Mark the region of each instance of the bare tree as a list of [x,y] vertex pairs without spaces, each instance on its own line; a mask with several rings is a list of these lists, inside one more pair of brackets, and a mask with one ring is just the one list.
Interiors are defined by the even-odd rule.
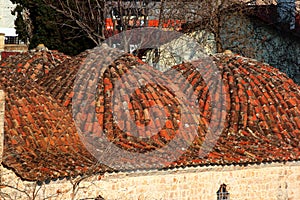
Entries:
[[105,39],[105,33],[104,35],[105,27],[105,19],[107,15],[107,4],[105,0],[88,0],[84,1],[78,0],[59,0],[55,1],[49,0],[44,0],[44,2],[56,11],[62,14],[69,20],[75,22],[78,27],[73,27],[75,30],[79,28],[85,32],[92,41],[96,44],[100,44],[101,41]]
[[[78,27],[74,27],[74,29],[80,29],[84,31],[93,42],[97,45],[107,37],[112,35],[135,27],[148,26],[148,20],[150,16],[157,20],[159,28],[165,28],[179,30],[182,28],[182,24],[201,23],[208,30],[212,32],[215,36],[218,52],[223,51],[219,32],[221,24],[221,12],[230,5],[237,4],[237,0],[221,0],[217,1],[203,0],[194,1],[186,0],[175,0],[169,1],[161,0],[160,2],[156,1],[142,0],[131,1],[119,0],[114,1],[100,0],[89,0],[85,1],[75,0],[60,0],[56,1],[50,0],[43,0],[46,4],[50,5],[53,9],[62,14],[68,19],[76,23]],[[247,4],[243,2],[239,2],[240,5]]]
[[56,11],[64,15],[66,19],[74,22],[77,26],[71,27],[75,30],[79,29],[84,31],[93,42],[98,45],[109,36],[122,31],[125,31],[132,28],[144,26],[148,25],[147,21],[148,19],[148,12],[150,8],[156,5],[156,3],[145,0],[128,1],[120,0],[113,1],[101,0],[89,0],[85,1],[77,0],[60,0],[56,1],[50,0],[44,0],[44,3],[48,5]]

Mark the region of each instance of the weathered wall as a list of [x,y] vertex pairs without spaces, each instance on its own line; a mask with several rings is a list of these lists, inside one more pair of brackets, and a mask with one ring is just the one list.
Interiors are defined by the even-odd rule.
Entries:
[[4,50],[8,52],[24,52],[28,51],[28,46],[24,44],[6,44]]
[[138,173],[125,176],[121,179],[119,175],[104,178],[102,187],[100,187],[103,191],[103,197],[108,197],[108,199],[119,199],[125,197],[121,199],[158,199],[216,199],[216,192],[221,184],[224,183],[228,185],[228,189],[231,195],[231,199],[239,200],[266,199],[270,200],[289,199],[300,199],[300,168],[299,163],[284,165],[278,164],[253,166],[245,167],[207,167],[191,168],[184,170],[173,170],[162,172],[152,172],[143,175]]
[[3,144],[4,142],[4,119],[5,103],[5,95],[4,91],[0,90],[0,163],[2,163]]
[[257,59],[259,61],[265,62],[277,68],[281,71],[285,73],[296,82],[300,85],[300,37],[293,36],[292,34],[278,30],[271,24],[268,25],[258,20],[235,13],[226,16],[222,19],[223,23],[221,30],[221,34],[223,49],[229,49],[236,53],[240,54],[246,57]]
[[[161,71],[165,71],[169,69],[173,66],[192,60],[196,60],[208,57],[208,55],[214,54],[217,52],[215,39],[213,34],[207,31],[196,31],[192,33],[183,35],[183,34],[178,38],[170,42],[160,46],[157,52],[158,54],[156,55],[154,50],[149,51],[146,55],[145,61],[157,69]],[[159,56],[157,60],[157,55]]]
[[1,33],[0,34],[0,52],[3,51],[4,51],[5,43],[5,34]]
[[216,193],[219,187],[223,183],[227,184],[230,195],[230,199],[239,200],[300,200],[300,162],[290,162],[286,164],[277,163],[246,166],[206,167],[202,167],[161,171],[155,171],[128,173],[105,174],[103,177],[99,176],[89,177],[80,182],[79,188],[73,188],[76,179],[52,181],[48,184],[40,186],[29,182],[22,182],[12,173],[6,169],[2,171],[0,195],[4,199],[9,199],[8,195],[14,199],[32,199],[34,192],[38,195],[36,199],[70,199],[73,197],[77,199],[94,198],[100,195],[108,200],[117,200],[122,199],[126,200],[143,199],[151,200],[160,199],[193,200],[197,199],[206,200],[216,199]]
[[[245,16],[238,13],[231,13],[223,16],[221,20],[222,22],[220,31],[222,46],[224,50],[228,49],[235,53],[239,54],[243,56],[253,58],[259,61],[267,63],[285,73],[297,83],[300,84],[300,36],[295,36],[290,33],[284,32],[277,29],[273,25],[264,23],[256,19]],[[160,49],[160,55],[159,62],[155,63],[154,55],[151,51],[145,60],[160,70],[164,71],[173,65],[181,63],[184,60],[182,54],[176,56],[172,55],[165,50],[164,44]],[[192,33],[191,35],[203,48],[203,53],[207,54],[207,55],[216,53],[216,45],[214,35],[206,31],[197,31]],[[180,49],[183,45],[182,43],[171,42],[167,44]],[[186,53],[190,53],[192,56],[193,52],[187,49]]]
[[0,33],[0,61],[2,59],[1,56],[1,52],[5,51],[4,50],[5,42],[5,34],[4,33]]

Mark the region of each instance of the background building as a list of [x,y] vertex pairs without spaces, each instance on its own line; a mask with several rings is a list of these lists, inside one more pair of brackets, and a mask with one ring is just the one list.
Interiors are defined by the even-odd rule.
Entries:
[[0,59],[8,56],[12,54],[15,54],[20,52],[27,51],[27,47],[23,42],[18,39],[18,36],[16,32],[14,23],[16,16],[12,15],[12,13],[11,13],[15,7],[15,5],[9,0],[0,0]]
[[16,17],[15,16],[11,14],[11,12],[15,7],[10,0],[0,0],[0,33],[4,33],[6,37],[5,42],[6,43],[13,43],[16,38],[17,40],[17,36],[16,31],[14,27],[14,21]]

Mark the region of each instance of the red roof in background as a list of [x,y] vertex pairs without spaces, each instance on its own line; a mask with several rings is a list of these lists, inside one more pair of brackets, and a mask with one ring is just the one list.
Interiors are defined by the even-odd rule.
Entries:
[[[5,134],[5,140],[3,164],[12,169],[22,178],[30,180],[44,180],[87,173],[93,173],[108,170],[94,159],[79,139],[71,114],[71,104],[74,79],[88,52],[72,58],[51,52],[23,54],[5,61],[1,61],[1,87],[6,93]],[[202,120],[199,126],[198,135],[188,149],[182,152],[182,156],[172,163],[166,163],[166,168],[178,166],[228,164],[242,164],[281,161],[300,160],[300,88],[284,74],[269,65],[236,55],[229,55],[219,54],[212,57],[221,72],[227,93],[227,113],[225,127],[213,150],[205,158],[199,158],[198,153],[206,133],[206,128],[211,116],[210,98],[207,94],[208,87],[201,77],[201,71],[196,70],[191,64],[187,63],[172,67],[194,86],[195,92],[199,99],[199,109]],[[114,61],[105,71],[105,75],[100,80],[98,87],[98,96],[95,110],[99,124],[107,130],[107,138],[117,146],[128,151],[139,152],[146,152],[161,148],[173,139],[179,126],[176,116],[180,115],[177,105],[176,97],[167,92],[167,88],[161,88],[150,84],[145,88],[140,88],[138,93],[134,93],[129,103],[133,106],[129,110],[136,116],[136,123],[145,123],[149,118],[143,113],[153,105],[162,105],[170,115],[161,131],[157,134],[146,139],[140,139],[127,132],[120,129],[113,122],[110,97],[104,95],[104,91],[113,91],[114,81],[125,72],[129,73],[133,66],[137,66],[141,61],[130,55],[125,55]],[[40,71],[39,62],[26,62],[33,56],[37,60],[45,58],[44,65],[48,66],[51,62],[51,55],[58,56],[55,66],[47,73],[36,73],[41,75],[38,80],[30,78],[34,72]],[[136,79],[135,74],[131,74],[131,79],[125,79],[124,86],[127,80],[131,82]],[[80,74],[83,78],[89,76],[91,72],[87,71]],[[119,123],[126,123],[126,119],[118,115]],[[116,158],[123,159],[121,155],[115,154]],[[154,68],[148,73],[156,73]],[[87,129],[94,125],[86,124]],[[133,158],[125,162],[134,162]],[[190,137],[185,132],[183,136]],[[101,55],[108,58],[110,55]],[[183,89],[186,83],[182,82]],[[141,165],[139,169],[146,168]],[[97,138],[97,134],[91,136]]]
[[1,59],[5,59],[12,55],[16,55],[20,53],[18,52],[10,52],[2,51],[1,54]]
[[[168,28],[172,29],[176,28],[177,30],[181,30],[181,25],[184,24],[184,21],[180,20],[174,20],[170,19],[168,20],[164,20],[162,23],[162,28]],[[110,18],[106,18],[105,23],[106,28],[105,35],[107,38],[111,36],[119,33],[119,32],[115,27],[115,31],[114,28],[114,24],[112,19]],[[148,19],[147,21],[148,25],[146,26],[151,27],[158,27],[159,25],[159,20],[157,19]],[[142,25],[141,27],[143,27]]]

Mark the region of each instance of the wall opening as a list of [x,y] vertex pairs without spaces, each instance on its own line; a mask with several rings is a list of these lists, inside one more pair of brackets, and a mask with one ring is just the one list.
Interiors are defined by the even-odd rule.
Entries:
[[227,185],[223,183],[220,187],[218,191],[217,192],[217,200],[228,200],[230,199],[230,195],[226,188],[227,186]]

